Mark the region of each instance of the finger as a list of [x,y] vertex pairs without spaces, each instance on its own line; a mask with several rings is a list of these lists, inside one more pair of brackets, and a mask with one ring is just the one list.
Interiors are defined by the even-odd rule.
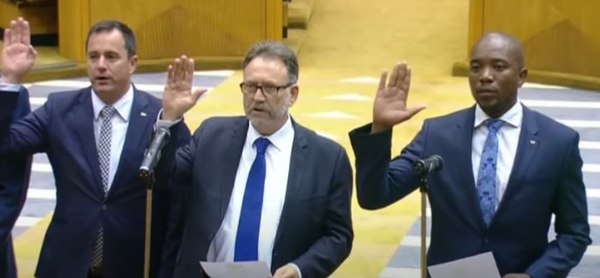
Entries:
[[181,64],[181,60],[182,59],[178,58],[176,60],[175,58],[174,73],[173,77],[174,75],[173,81],[178,83],[181,78],[182,72],[181,68],[182,68]]
[[12,43],[22,43],[23,27],[23,20],[24,19],[20,18],[16,21],[15,28],[15,41]]
[[180,64],[180,72],[179,81],[186,81],[188,63],[188,59],[186,55],[182,55],[180,58],[181,63]]
[[392,87],[396,86],[398,76],[399,66],[401,64],[396,64],[392,70],[392,72],[390,75],[388,83],[388,87]]
[[387,71],[383,71],[381,74],[380,80],[377,92],[378,92],[382,91],[385,87],[387,78]]
[[173,65],[169,65],[167,69],[167,85],[173,83],[174,77],[174,69]]
[[411,81],[411,75],[412,71],[411,68],[407,67],[406,72],[403,79],[400,84],[401,84],[401,89],[406,93],[404,94],[408,95],[410,89]]
[[291,274],[288,273],[288,272],[284,270],[285,271],[278,271],[274,274],[273,278],[283,278],[294,277],[289,275]]
[[186,83],[190,85],[191,88],[193,82],[194,66],[194,60],[190,58],[187,62],[186,74],[185,79]]
[[9,33],[7,42],[4,43],[8,46],[9,46],[12,44],[16,43],[16,39],[15,35],[16,31],[16,21],[12,20],[10,23],[10,25],[8,35]]
[[30,45],[31,43],[31,32],[29,22],[24,20],[23,22],[22,29],[23,29],[22,36],[22,42],[26,45]]
[[407,66],[406,62],[403,61],[403,62],[397,65],[397,73],[395,82],[396,86],[401,87],[403,83],[401,82],[403,82],[406,75],[407,70]]
[[283,274],[283,273],[282,269],[277,269],[273,276],[273,278],[281,278]]

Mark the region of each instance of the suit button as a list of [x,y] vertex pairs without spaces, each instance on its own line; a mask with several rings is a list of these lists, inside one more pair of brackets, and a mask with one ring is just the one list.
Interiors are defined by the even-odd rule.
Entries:
[[489,238],[488,237],[484,237],[484,243],[487,243],[485,244],[489,243]]
[[105,211],[107,210],[107,205],[105,204],[102,205],[102,210]]

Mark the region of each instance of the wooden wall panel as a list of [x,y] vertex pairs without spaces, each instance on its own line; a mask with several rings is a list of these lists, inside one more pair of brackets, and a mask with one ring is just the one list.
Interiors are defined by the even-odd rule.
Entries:
[[58,32],[57,16],[58,16],[57,8],[55,5],[33,6],[26,6],[18,8],[15,4],[6,0],[0,0],[0,28],[5,28],[9,26],[10,21],[22,16],[29,21],[31,28],[32,35],[55,34]]
[[[63,6],[61,16],[71,23],[80,23],[86,31],[91,24],[106,19],[116,19],[126,22],[135,32],[138,42],[138,53],[141,59],[145,60],[160,59],[169,59],[184,54],[194,57],[228,58],[244,56],[248,48],[257,41],[268,39],[281,39],[281,0],[164,0],[158,1],[136,0],[108,0],[98,1],[88,0],[80,1],[58,0]],[[73,11],[86,6],[81,19],[68,17],[65,13]],[[76,35],[81,33],[75,26],[66,29]],[[69,57],[76,57],[78,61],[83,61],[79,55],[73,56],[70,49],[64,51],[70,53]],[[86,2],[87,4],[76,4],[72,2]]]
[[536,70],[596,77],[600,77],[600,19],[597,15],[597,11],[600,11],[600,1],[590,0],[479,0],[484,2],[482,14],[483,18],[482,32],[501,31],[514,35],[521,40],[525,48],[526,61],[530,69]]
[[89,2],[87,1],[58,0],[58,5],[59,45],[59,51],[60,55],[78,62],[81,62],[85,61],[85,41],[90,24],[90,15]]

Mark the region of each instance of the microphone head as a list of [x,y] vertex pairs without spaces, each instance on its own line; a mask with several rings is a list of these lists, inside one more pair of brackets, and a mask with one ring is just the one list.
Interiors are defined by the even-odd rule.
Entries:
[[437,155],[433,155],[431,158],[439,164],[437,168],[437,170],[441,170],[443,168],[444,162],[443,158],[439,155],[435,154]]
[[422,174],[426,174],[437,171],[441,169],[443,165],[443,160],[441,156],[439,155],[432,155],[424,159],[419,160],[414,163],[414,170],[418,173],[422,175]]

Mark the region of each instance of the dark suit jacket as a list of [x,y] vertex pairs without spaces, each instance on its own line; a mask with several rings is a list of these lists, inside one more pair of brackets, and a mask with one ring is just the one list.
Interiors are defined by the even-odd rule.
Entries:
[[[285,201],[273,248],[271,271],[291,262],[299,267],[304,277],[325,277],[332,273],[345,259],[350,253],[353,237],[351,217],[352,172],[346,152],[341,146],[314,133],[294,122],[295,135]],[[166,260],[170,263],[162,265],[172,267],[177,252],[174,275],[168,267],[161,271],[161,277],[202,277],[199,261],[205,261],[209,247],[223,220],[229,203],[249,122],[245,117],[226,117],[205,120],[188,145],[178,151],[174,184],[185,198],[176,201],[184,211],[173,216],[169,239],[176,243],[181,240],[180,248],[172,248]]]
[[[104,227],[104,256],[103,269],[105,277],[143,277],[143,269],[146,188],[137,175],[146,147],[150,142],[158,113],[162,106],[160,100],[146,93],[134,89],[134,100],[125,141],[114,181],[105,200],[101,180],[93,126],[93,112],[90,87],[76,91],[51,94],[45,104],[22,120],[8,127],[17,95],[0,91],[0,154],[4,157],[41,152],[46,152],[52,165],[57,189],[56,205],[52,220],[47,230],[36,273],[36,277],[85,277],[90,265],[94,245],[100,225]],[[164,186],[154,190],[152,246],[152,271],[156,270],[161,255],[168,210]],[[190,134],[185,124],[179,123],[171,128],[173,137],[163,152],[163,157],[157,171],[157,185],[164,185],[166,181],[166,174],[172,165],[176,146],[188,142]]]
[[[29,182],[29,178],[31,167],[31,155],[13,157],[10,159],[0,159],[0,277],[13,278],[17,278],[17,272],[14,255],[12,242],[11,231],[19,215],[24,203]],[[24,92],[18,96],[18,99],[14,113],[13,120],[19,120],[31,112],[28,93]]]
[[[426,121],[418,135],[399,155],[390,162],[391,132],[369,135],[369,126],[352,131],[350,137],[356,155],[357,179],[357,194],[360,205],[368,209],[377,209],[393,203],[418,188],[418,177],[413,168],[414,161],[435,154],[441,155],[445,161],[442,171],[430,175],[428,195],[432,212],[431,242],[428,252],[428,264],[432,265],[488,251],[493,252],[501,274],[526,272],[533,277],[564,277],[579,261],[590,243],[585,188],[582,178],[582,162],[578,147],[579,136],[575,131],[541,114],[524,107],[523,119],[517,152],[508,184],[490,227],[486,229],[479,205],[472,169],[471,149],[474,120],[474,107],[445,116]],[[555,240],[548,242],[547,236],[552,213],[556,214],[555,231],[559,234]]]

